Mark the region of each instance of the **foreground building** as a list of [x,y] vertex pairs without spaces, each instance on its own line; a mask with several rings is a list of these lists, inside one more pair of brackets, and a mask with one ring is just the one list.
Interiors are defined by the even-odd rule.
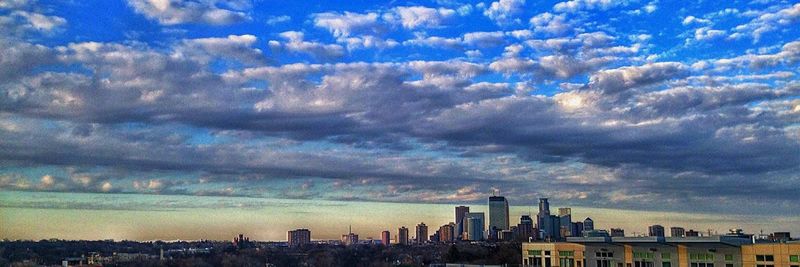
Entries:
[[751,239],[733,236],[691,237],[592,237],[568,238],[568,242],[544,242],[522,243],[522,266],[545,267],[704,267],[800,267],[800,243],[754,243]]
[[306,229],[295,229],[297,230],[288,231],[288,245],[291,246],[300,246],[311,243],[311,234],[310,230]]

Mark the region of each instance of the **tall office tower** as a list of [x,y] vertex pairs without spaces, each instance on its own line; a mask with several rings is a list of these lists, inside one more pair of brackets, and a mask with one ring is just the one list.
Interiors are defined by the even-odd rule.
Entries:
[[347,234],[342,235],[341,240],[343,244],[348,246],[351,245],[357,244],[359,239],[358,240],[358,235],[353,233],[352,231],[352,227],[350,225],[349,229],[349,233]]
[[383,245],[390,245],[391,239],[390,235],[391,237],[390,231],[386,230],[387,231],[382,231],[381,236],[381,241]]
[[558,214],[559,222],[559,228],[560,236],[563,237],[571,236],[575,236],[576,235],[572,232],[571,209],[572,208],[559,208],[559,216]]
[[562,239],[560,224],[560,219],[558,216],[554,215],[550,215],[550,229],[546,232],[550,233],[549,239],[552,240],[557,241]]
[[594,226],[593,221],[592,219],[587,217],[584,221],[583,224],[583,231],[592,231],[594,230]]
[[537,227],[540,233],[537,235],[542,239],[549,239],[552,235],[552,228],[553,228],[549,207],[548,198],[539,198],[539,210],[537,216]]
[[428,241],[428,227],[422,222],[416,226],[416,242],[422,244],[420,243],[424,243]]
[[459,240],[463,239],[464,227],[463,221],[465,214],[469,212],[469,207],[465,206],[457,206],[455,209],[456,237]]
[[401,245],[408,245],[409,243],[408,228],[404,227],[400,227],[398,231],[398,238],[397,243]]
[[483,212],[470,212],[465,214],[464,219],[464,225],[466,236],[463,236],[464,240],[472,240],[470,241],[479,240],[484,240],[485,226],[485,216]]
[[518,240],[525,242],[530,241],[530,237],[535,237],[533,230],[534,230],[534,224],[532,218],[528,215],[522,215],[520,218],[520,222],[517,226],[517,236]]
[[563,217],[566,216],[571,215],[571,208],[559,208],[559,217]]
[[455,232],[454,227],[455,229],[455,224],[453,223],[449,223],[451,224],[446,224],[441,226],[438,231],[439,239],[440,242],[451,242],[455,241],[455,235],[454,237]]
[[571,233],[574,233],[573,236],[580,237],[582,237],[583,236],[584,226],[583,222],[579,222],[573,222],[572,225]]
[[297,230],[288,231],[288,245],[291,246],[300,246],[305,244],[309,244],[311,240],[311,234],[310,230],[306,229],[295,229]]
[[501,196],[490,196],[488,200],[489,212],[489,229],[495,229],[496,231],[509,230],[509,208],[508,203],[505,197]]
[[699,232],[691,229],[685,232],[685,237],[698,237],[700,236]]
[[610,231],[610,236],[613,237],[623,237],[625,236],[624,231],[624,229],[618,228],[611,228]]
[[685,235],[685,229],[681,227],[671,227],[670,229],[671,237],[684,237]]
[[653,225],[648,227],[648,235],[652,237],[664,237],[665,235],[665,230],[663,226],[659,225]]

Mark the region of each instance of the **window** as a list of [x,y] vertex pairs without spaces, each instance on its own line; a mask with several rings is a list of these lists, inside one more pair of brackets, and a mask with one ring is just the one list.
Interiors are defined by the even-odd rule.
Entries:
[[662,262],[662,267],[671,267],[671,262],[667,262],[669,261],[665,262]]
[[728,263],[724,266],[729,267],[734,267],[734,264]]
[[559,251],[559,256],[564,257],[573,257],[574,255],[574,251]]
[[800,255],[790,255],[789,258],[789,262],[797,263],[800,262]]
[[560,267],[575,267],[574,263],[574,259],[570,258],[561,258],[560,257],[559,262]]
[[765,259],[764,255],[756,255],[756,261],[765,261],[765,260],[764,257]]
[[528,254],[532,256],[535,255],[541,255],[541,250],[528,250]]
[[729,254],[725,254],[725,261],[733,261],[733,255]]
[[765,255],[765,261],[771,262],[774,261],[774,256],[772,255]]
[[551,255],[551,251],[544,251],[544,255]]
[[664,259],[669,259],[671,258],[671,254],[669,253],[661,253],[661,258]]
[[653,259],[654,255],[654,253],[648,252],[633,252],[633,258],[637,259]]

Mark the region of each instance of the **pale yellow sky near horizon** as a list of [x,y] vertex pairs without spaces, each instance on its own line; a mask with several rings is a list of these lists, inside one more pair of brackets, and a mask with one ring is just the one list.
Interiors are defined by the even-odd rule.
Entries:
[[[275,241],[286,240],[286,231],[298,228],[311,229],[313,239],[337,239],[352,225],[353,231],[363,239],[370,237],[378,239],[382,230],[390,230],[394,239],[400,226],[413,227],[423,221],[429,226],[429,232],[453,220],[455,204],[390,203],[345,201],[272,199],[229,197],[206,197],[184,196],[23,192],[0,191],[0,239],[30,239],[35,240],[52,238],[94,240],[105,239],[126,240],[195,240],[199,239],[228,240],[240,232],[254,240]],[[627,235],[645,234],[647,225],[660,224],[666,227],[677,226],[704,232],[711,228],[722,234],[730,228],[741,228],[750,233],[780,231],[798,232],[800,217],[788,217],[709,215],[691,213],[640,211],[580,207],[572,206],[573,221],[592,217],[598,229],[617,227],[625,229]],[[511,224],[519,223],[519,215],[537,211],[534,205],[510,205]],[[474,211],[486,211],[486,205],[468,205]],[[551,202],[552,213],[556,213],[561,204]]]

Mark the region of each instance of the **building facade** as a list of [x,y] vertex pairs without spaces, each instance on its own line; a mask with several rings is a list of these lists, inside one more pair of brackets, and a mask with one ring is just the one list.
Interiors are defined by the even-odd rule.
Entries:
[[463,239],[464,234],[465,230],[464,231],[465,227],[463,223],[465,214],[469,212],[469,207],[467,206],[457,206],[455,209],[455,219],[456,227],[455,232],[456,230],[456,238],[460,240]]
[[[564,266],[560,260],[557,266],[554,258],[572,255],[576,260],[575,267],[579,258],[583,260],[582,267],[779,267],[793,267],[800,266],[800,244],[775,243],[767,244],[752,244],[751,240],[746,238],[725,236],[677,238],[670,237],[592,237],[568,238],[568,242],[542,243],[523,243],[523,265],[541,267]],[[574,249],[574,253],[561,253],[553,251],[568,251]]]
[[509,230],[509,208],[508,203],[505,197],[501,196],[490,196],[488,200],[489,214],[488,229],[496,231]]
[[428,241],[428,229],[427,225],[422,222],[416,226],[416,234],[415,239],[416,243],[424,243]]
[[408,228],[407,228],[403,226],[398,229],[398,238],[397,243],[401,245],[408,245],[409,243]]
[[311,234],[310,230],[306,229],[295,229],[297,230],[288,231],[288,245],[291,246],[300,246],[311,243]]
[[465,227],[465,235],[462,239],[471,241],[484,240],[485,238],[485,216],[483,212],[470,212],[466,213],[464,218],[463,223]]
[[655,237],[665,237],[665,230],[663,226],[659,225],[652,225],[648,227],[648,236]]
[[384,245],[390,245],[391,243],[391,235],[389,231],[387,229],[386,231],[382,231],[381,236],[381,243]]

